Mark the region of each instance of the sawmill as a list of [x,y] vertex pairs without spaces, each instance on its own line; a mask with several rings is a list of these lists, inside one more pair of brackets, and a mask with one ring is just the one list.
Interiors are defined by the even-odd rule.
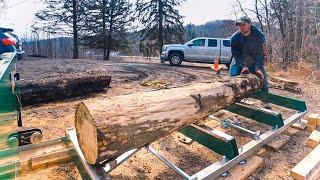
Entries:
[[[83,179],[108,179],[111,172],[134,156],[138,152],[144,149],[158,159],[184,179],[215,179],[221,177],[228,177],[231,168],[245,164],[251,156],[261,150],[264,146],[277,138],[290,127],[303,124],[302,118],[308,113],[305,101],[261,91],[262,83],[260,78],[252,74],[229,77],[221,77],[211,82],[197,83],[191,85],[153,91],[135,92],[131,94],[117,96],[87,103],[82,102],[77,104],[74,110],[74,127],[66,128],[64,137],[42,141],[42,130],[36,127],[26,129],[21,112],[21,96],[19,82],[20,76],[16,69],[17,57],[15,53],[5,53],[0,62],[0,82],[1,86],[0,99],[1,156],[0,163],[0,169],[1,179],[14,179],[25,171],[31,172],[39,167],[45,167],[53,164],[67,162],[74,162]],[[184,136],[184,141],[178,143],[197,143],[221,157],[218,161],[208,165],[203,169],[193,174],[189,174],[172,162],[153,147],[152,143],[161,138],[165,138],[176,131]],[[232,113],[268,127],[262,131],[245,128],[245,123],[237,123],[234,119],[222,117],[227,113]],[[231,128],[252,139],[249,142],[240,146],[235,137],[223,130],[227,128]],[[252,102],[263,101],[288,111],[285,117],[277,111],[264,108]],[[217,127],[208,126],[202,121],[206,118],[221,125]],[[59,94],[67,94],[64,85],[60,85],[58,90],[54,90]],[[104,82],[109,86],[110,77],[103,76],[97,84]],[[52,94],[52,88],[41,93],[38,97],[45,97],[45,93]],[[74,80],[72,86],[79,87]],[[30,91],[25,93],[37,94]],[[35,97],[34,101],[40,101]]]

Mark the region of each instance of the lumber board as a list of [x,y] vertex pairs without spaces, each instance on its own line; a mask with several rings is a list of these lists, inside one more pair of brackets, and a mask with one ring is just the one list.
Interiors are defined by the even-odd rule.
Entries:
[[279,83],[283,83],[288,85],[295,86],[299,85],[299,82],[284,78],[280,77],[270,77],[270,79],[272,82]]
[[307,142],[307,146],[312,147],[310,148],[314,148],[317,147],[320,143],[320,132],[316,130],[314,130],[309,137]]
[[256,156],[253,156],[249,158],[248,159],[244,165],[239,164],[230,170],[229,174],[227,177],[223,178],[219,178],[219,179],[230,180],[244,180],[248,178],[253,172],[264,165],[264,159],[260,157]]
[[319,156],[320,152],[320,146],[317,146],[315,149],[300,162],[290,171],[290,176],[298,180],[308,180],[319,179],[320,177],[320,160]]

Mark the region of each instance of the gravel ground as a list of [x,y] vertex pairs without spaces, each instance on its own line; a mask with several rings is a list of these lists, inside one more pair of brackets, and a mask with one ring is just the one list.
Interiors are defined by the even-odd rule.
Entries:
[[[140,83],[145,81],[162,80],[170,83],[167,88],[182,86],[197,82],[203,82],[214,81],[215,77],[215,73],[210,69],[210,65],[185,63],[180,67],[173,67],[166,64],[159,64],[158,61],[146,61],[142,59],[111,61],[83,60],[56,60],[36,59],[32,60],[19,62],[18,69],[23,79],[37,79],[56,74],[75,72],[91,69],[108,71],[112,78],[111,87],[106,91],[96,94],[34,106],[24,107],[23,114],[24,123],[26,127],[37,127],[43,130],[44,139],[49,139],[63,136],[66,128],[74,126],[73,121],[75,107],[79,102],[94,101],[94,99],[107,99],[108,97],[132,93],[138,91],[146,91],[153,90],[153,88],[141,86]],[[312,150],[305,145],[310,132],[300,131],[292,136],[289,142],[282,149],[277,152],[267,151],[265,159],[265,166],[255,171],[248,179],[290,179],[288,175],[290,169],[307,155]],[[179,133],[175,133],[153,143],[152,146],[177,165],[191,175],[201,169],[221,158],[211,151],[196,143],[189,145],[181,144],[178,139]],[[170,169],[144,149],[143,149],[111,173],[111,177],[115,179],[180,179],[180,177]],[[28,172],[24,173],[21,179],[81,179],[78,172],[73,163],[68,163],[53,166],[47,169],[38,170],[34,172]],[[301,94],[292,93],[281,90],[270,90],[274,93],[302,99],[306,101],[309,109],[314,112],[320,109],[320,84],[312,81],[307,81],[299,80],[299,86],[302,90]],[[233,130],[228,130],[227,133],[236,137],[238,145],[242,145],[250,141],[250,138]],[[245,126],[255,130],[266,130],[268,127],[240,118],[245,124]],[[272,70],[271,74],[279,75],[278,71]],[[227,71],[222,71],[223,75],[227,74]],[[211,127],[218,125],[210,123]]]

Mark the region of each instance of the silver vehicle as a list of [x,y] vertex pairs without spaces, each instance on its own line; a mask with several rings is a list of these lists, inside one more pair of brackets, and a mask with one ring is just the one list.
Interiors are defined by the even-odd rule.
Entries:
[[169,61],[171,65],[180,65],[184,61],[192,62],[207,63],[214,63],[214,59],[219,59],[221,64],[225,64],[229,68],[232,57],[231,50],[231,43],[230,39],[217,38],[199,37],[201,38],[196,38],[184,44],[173,44],[165,45],[161,54],[161,61]]

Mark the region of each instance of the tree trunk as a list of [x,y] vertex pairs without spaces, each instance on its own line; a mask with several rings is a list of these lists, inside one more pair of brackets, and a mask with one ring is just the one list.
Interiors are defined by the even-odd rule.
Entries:
[[159,20],[159,32],[158,36],[159,46],[159,54],[161,54],[164,42],[163,26],[163,4],[162,0],[158,0],[158,6],[159,10],[158,8]]
[[103,23],[102,21],[103,37],[103,60],[106,60],[107,58],[106,49],[107,51],[107,43],[106,28],[106,4],[107,6],[106,0],[103,0],[102,7],[102,19]]
[[96,72],[78,73],[65,75],[61,75],[53,78],[45,78],[41,80],[22,80],[19,82],[20,86],[21,101],[23,105],[30,105],[64,99],[73,97],[82,96],[93,92],[97,92],[102,91],[106,88],[108,88],[111,81],[111,77],[102,72],[94,71]]
[[109,60],[110,59],[110,55],[112,46],[112,25],[110,25],[110,30],[108,31],[110,31],[107,40],[108,38],[108,43],[107,50],[106,59],[104,60]]
[[111,98],[107,100],[101,100],[86,104],[82,103],[78,104],[75,115],[75,126],[78,136],[80,146],[85,157],[90,164],[94,164],[106,160],[111,160],[131,149],[142,147],[147,144],[151,143],[164,136],[184,126],[201,120],[211,114],[226,107],[238,101],[261,88],[261,81],[254,75],[249,75],[229,78],[213,83],[200,83],[189,86],[150,92],[140,92]]
[[78,39],[78,35],[77,18],[77,0],[73,0],[72,3],[73,1],[72,9],[73,7],[73,17],[72,15],[73,21],[73,59],[78,59],[79,54]]

